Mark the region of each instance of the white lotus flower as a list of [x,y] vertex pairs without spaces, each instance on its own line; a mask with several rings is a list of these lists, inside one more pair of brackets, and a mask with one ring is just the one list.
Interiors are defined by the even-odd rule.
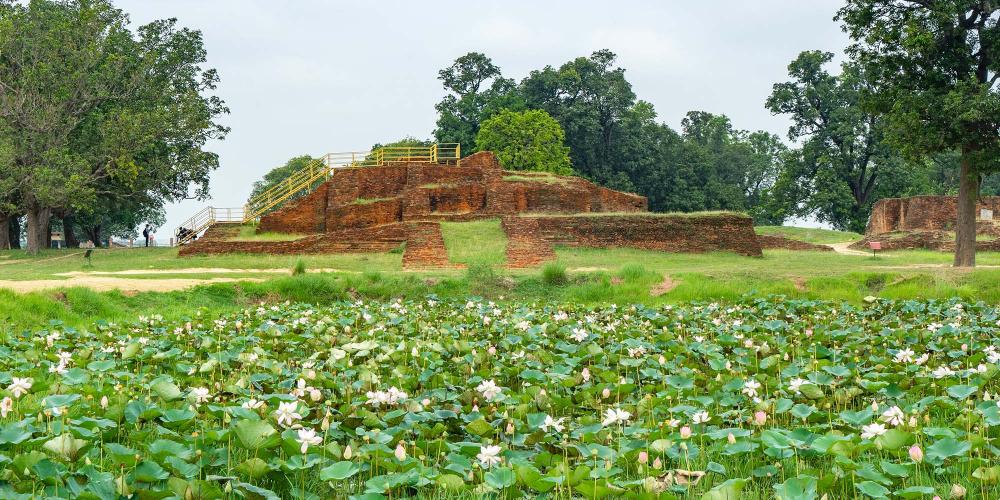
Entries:
[[742,391],[743,393],[752,398],[756,397],[758,394],[757,390],[761,387],[760,383],[753,379],[748,379],[744,384]]
[[861,438],[864,439],[871,439],[884,434],[888,431],[884,425],[877,423],[873,423],[862,427]]
[[894,360],[899,363],[912,363],[914,360],[914,351],[908,348],[904,348],[896,353]]
[[9,396],[2,399],[4,400],[0,400],[0,418],[6,418],[9,413],[13,410],[13,401]]
[[241,406],[246,409],[256,410],[261,408],[265,406],[265,402],[252,398],[242,404]]
[[613,408],[605,411],[604,415],[605,419],[601,422],[603,426],[608,426],[616,424],[620,424],[624,425],[631,417],[631,413],[620,409],[621,408]]
[[502,393],[502,389],[492,380],[483,380],[476,388],[477,391],[481,393],[484,398],[488,401],[493,401]]
[[481,446],[481,450],[476,457],[485,470],[501,463],[501,458],[499,455],[501,451],[501,447],[494,445],[489,445],[487,446]]
[[696,413],[692,416],[692,422],[696,424],[707,423],[710,419],[708,412],[703,410]]
[[587,331],[583,329],[579,328],[573,328],[570,337],[577,342],[582,342],[587,339],[588,335]]
[[301,445],[300,450],[302,454],[306,453],[309,446],[321,444],[323,441],[322,437],[317,435],[316,431],[310,428],[308,429],[300,429],[296,432],[298,436],[297,440]]
[[195,402],[199,404],[207,402],[210,400],[210,396],[208,388],[203,387],[197,387],[192,389],[191,390],[191,395],[195,398]]
[[301,420],[302,416],[297,411],[298,402],[281,402],[275,413],[277,422],[286,427],[291,427],[297,420]]
[[795,378],[790,381],[789,390],[797,394],[800,393],[800,387],[808,382],[801,378]]
[[544,432],[548,432],[550,427],[557,432],[562,432],[564,429],[562,422],[566,419],[563,417],[557,419],[553,419],[550,415],[546,415],[543,423],[539,426]]
[[893,426],[898,426],[902,425],[905,420],[905,416],[901,409],[897,406],[893,406],[885,411],[882,415],[881,419],[885,422]]
[[946,366],[942,365],[936,369],[932,373],[933,377],[938,379],[943,378],[950,376],[954,374],[953,370]]
[[12,383],[8,387],[15,398],[19,398],[23,395],[29,392],[33,384],[33,379],[26,377],[24,378],[12,377]]

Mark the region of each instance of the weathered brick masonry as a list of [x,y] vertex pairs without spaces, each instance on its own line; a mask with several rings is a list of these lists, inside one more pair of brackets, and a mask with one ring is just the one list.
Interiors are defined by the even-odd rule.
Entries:
[[403,261],[405,267],[433,267],[450,266],[438,221],[461,221],[501,216],[508,239],[508,264],[516,267],[533,266],[554,258],[553,243],[602,247],[631,247],[676,252],[732,251],[746,255],[762,254],[749,218],[736,215],[668,216],[648,214],[646,197],[603,188],[583,179],[540,173],[502,170],[491,152],[480,152],[463,159],[461,166],[412,163],[380,167],[348,168],[336,170],[330,179],[313,192],[261,218],[257,231],[312,234],[294,241],[235,241],[231,238],[202,239],[181,249],[181,255],[204,253],[275,253],[284,254],[388,251],[406,242]]
[[[866,237],[896,231],[953,231],[957,218],[957,196],[915,196],[907,198],[885,198],[875,202],[866,230]],[[1000,196],[980,197],[976,213],[981,209],[991,209],[1000,219]],[[994,224],[980,224],[980,231],[993,231]]]
[[[526,215],[504,218],[504,226],[510,239],[529,239],[528,235],[532,235],[538,240],[553,244],[602,248],[619,247],[637,248],[670,252],[696,252],[727,251],[750,256],[762,256],[761,248],[749,217],[735,214],[686,215],[638,214],[616,214],[596,215],[577,216],[534,216]],[[512,255],[509,247],[508,258],[512,265],[523,261],[519,255]]]

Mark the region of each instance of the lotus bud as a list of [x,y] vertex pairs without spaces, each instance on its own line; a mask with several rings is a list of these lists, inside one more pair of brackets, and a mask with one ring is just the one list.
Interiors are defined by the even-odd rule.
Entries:
[[961,485],[957,484],[953,484],[950,491],[950,498],[955,499],[961,498],[965,497],[966,493],[966,489]]
[[924,454],[921,448],[915,444],[909,448],[908,452],[910,457],[913,461],[918,463],[923,461]]
[[513,422],[508,422],[505,430],[506,434],[511,435],[514,433],[514,427],[512,423]]
[[755,425],[762,426],[766,423],[767,417],[766,412],[762,411],[758,411],[754,413],[754,419],[753,421]]
[[666,358],[661,354],[658,359],[658,361],[660,365],[664,365],[666,362]]
[[102,409],[107,409],[108,405],[109,405],[109,401],[106,395],[102,397],[100,401],[100,405]]
[[347,445],[344,450],[343,453],[343,457],[345,460],[349,460],[353,457],[353,452],[351,446]]
[[871,407],[872,411],[877,413],[879,409],[879,405],[878,405],[877,401],[873,401],[871,405]]
[[317,402],[321,400],[322,398],[322,394],[320,390],[318,389],[313,388],[310,392],[310,397],[313,402]]
[[681,427],[680,431],[680,435],[682,439],[687,439],[692,435],[692,431],[690,427],[685,425],[685,426]]
[[654,469],[659,470],[662,468],[662,463],[661,459],[658,457],[654,459],[652,466]]
[[648,463],[648,452],[644,450],[639,452],[637,459],[638,463],[642,464],[644,465]]
[[602,398],[607,399],[611,394],[611,390],[610,392],[609,388],[604,388],[602,392]]
[[736,438],[734,434],[730,432],[729,434],[728,432],[727,439],[728,443],[731,444],[731,445],[736,443]]
[[398,443],[396,448],[394,452],[395,457],[401,462],[405,460],[407,455],[406,456],[406,451],[403,445],[402,441]]
[[591,375],[589,369],[586,367],[584,367],[581,373],[584,382],[588,382],[590,379]]
[[421,402],[421,403],[424,407],[428,407],[431,403],[430,399],[426,398],[424,398]]

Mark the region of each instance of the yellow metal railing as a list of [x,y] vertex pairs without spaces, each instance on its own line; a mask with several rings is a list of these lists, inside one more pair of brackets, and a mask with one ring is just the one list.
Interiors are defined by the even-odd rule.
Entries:
[[242,223],[245,219],[244,208],[227,208],[205,207],[180,225],[175,231],[176,244],[181,245],[194,240],[205,230],[216,223]]
[[383,166],[402,163],[421,163],[446,164],[459,166],[461,161],[461,146],[455,143],[422,146],[384,147],[368,152],[329,153],[313,161],[287,178],[250,199],[244,207],[244,222],[250,222],[259,219],[261,215],[283,203],[299,193],[310,191],[330,176],[335,169],[374,166]]

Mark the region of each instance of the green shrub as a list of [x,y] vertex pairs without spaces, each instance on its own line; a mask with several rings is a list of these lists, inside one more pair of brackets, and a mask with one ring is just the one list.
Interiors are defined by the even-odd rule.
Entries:
[[568,283],[568,278],[565,265],[555,262],[549,262],[544,265],[541,272],[543,283],[550,286],[562,286]]
[[304,261],[300,257],[295,263],[292,269],[292,275],[297,276],[302,275],[306,273],[306,265]]
[[470,263],[467,268],[466,273],[466,280],[471,294],[484,297],[493,297],[501,286],[501,276],[497,274],[493,266],[486,263]]

